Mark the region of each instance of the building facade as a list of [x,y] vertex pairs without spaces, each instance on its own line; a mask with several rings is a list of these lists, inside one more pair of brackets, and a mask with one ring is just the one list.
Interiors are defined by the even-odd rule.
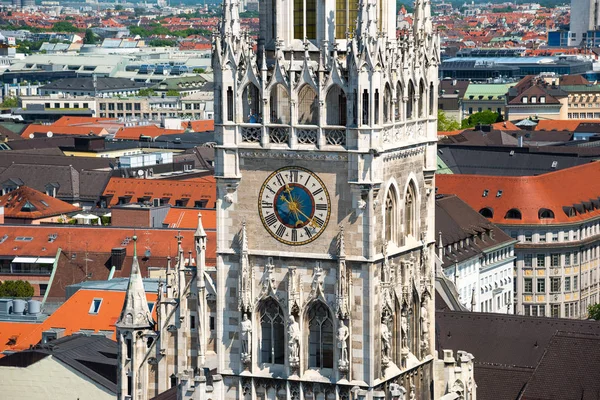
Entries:
[[261,21],[257,55],[251,52],[247,36],[240,31],[237,3],[225,1],[221,35],[214,41],[215,115],[217,199],[216,368],[227,390],[224,399],[395,398],[430,399],[433,395],[433,309],[434,195],[438,40],[432,29],[428,2],[416,2],[414,27],[396,38],[395,2],[362,1],[356,9],[344,2],[261,2]]

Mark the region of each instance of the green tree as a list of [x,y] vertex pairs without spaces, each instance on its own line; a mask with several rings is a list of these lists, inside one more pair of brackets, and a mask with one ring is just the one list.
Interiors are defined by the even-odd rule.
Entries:
[[207,71],[203,68],[194,68],[193,71],[193,73],[201,74],[206,72]]
[[171,89],[166,92],[166,96],[171,96],[176,97],[174,96],[179,96],[180,94],[177,90]]
[[138,95],[141,96],[152,96],[156,94],[155,90],[151,88],[143,88],[138,91]]
[[124,9],[125,8],[121,5],[116,5],[114,9],[116,11],[120,11]]
[[95,35],[91,29],[86,29],[84,39],[84,43],[87,44],[95,44],[97,40]]
[[475,113],[471,115],[466,119],[463,120],[461,124],[461,128],[467,128],[474,127],[479,124],[485,124],[483,125],[492,124],[503,120],[501,115],[495,112],[488,110],[483,111]]
[[588,314],[588,318],[593,319],[599,321],[600,319],[600,304],[594,304],[592,305],[588,305],[588,310],[587,308]]
[[138,17],[146,13],[146,9],[144,8],[139,7],[135,7],[134,10],[134,14],[137,18]]
[[15,97],[6,97],[2,103],[0,103],[0,108],[14,108],[18,107],[18,99]]
[[0,297],[11,297],[26,298],[34,296],[34,289],[29,282],[20,280],[16,281],[11,281],[7,280],[0,284]]
[[80,31],[80,30],[71,23],[64,21],[60,21],[58,22],[57,22],[53,25],[52,30],[59,32],[67,32],[71,33]]
[[445,132],[454,131],[460,129],[460,125],[459,122],[453,119],[449,118],[443,110],[438,110],[438,116],[437,120],[438,122],[438,126],[437,130],[440,132]]

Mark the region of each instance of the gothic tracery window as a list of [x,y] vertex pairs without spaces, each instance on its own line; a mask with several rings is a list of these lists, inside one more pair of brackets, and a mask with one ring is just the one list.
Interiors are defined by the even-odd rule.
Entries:
[[261,340],[260,341],[260,355],[261,363],[280,364],[284,364],[284,337],[285,327],[283,314],[280,305],[274,300],[270,298],[263,302],[260,308]]
[[428,99],[429,97],[429,115],[432,116],[434,112],[435,104],[435,97],[434,86],[433,81],[431,84],[430,82],[429,94]]
[[260,92],[254,83],[249,83],[244,89],[242,96],[242,105],[243,119],[245,123],[251,122],[255,123],[259,122],[259,118],[262,112],[261,102],[259,94]]
[[397,199],[396,194],[392,186],[388,192],[385,205],[385,236],[386,242],[396,242],[397,214]]
[[416,220],[417,216],[415,191],[412,182],[408,187],[407,191],[405,195],[404,204],[404,212],[405,216],[404,221],[405,232],[406,236],[410,236],[417,237],[416,232]]
[[425,115],[426,99],[426,91],[424,82],[421,79],[419,86],[419,100],[418,104],[419,108],[418,117],[424,117]]
[[318,123],[318,119],[319,109],[317,96],[314,90],[308,85],[304,85],[299,92],[298,97],[298,123],[305,125],[315,125]]
[[408,90],[408,97],[406,105],[406,119],[410,119],[414,118],[413,111],[415,100],[415,90],[412,81],[409,81]]
[[317,39],[317,4],[316,0],[294,0],[294,39],[304,40],[305,38],[310,39]]
[[355,24],[358,14],[358,0],[336,0],[335,29],[335,35],[336,39],[344,39],[346,36],[346,32],[353,33],[355,29]]
[[327,125],[331,125],[346,126],[346,97],[344,92],[339,86],[335,85],[330,88],[327,94],[326,99],[326,121]]
[[322,302],[318,301],[312,305],[307,314],[309,327],[308,340],[309,345],[308,364],[309,368],[333,368],[333,341],[334,337],[333,322],[329,310]]
[[271,89],[270,98],[270,108],[271,116],[270,120],[272,123],[290,124],[290,100],[289,95],[285,87],[281,84],[277,84]]

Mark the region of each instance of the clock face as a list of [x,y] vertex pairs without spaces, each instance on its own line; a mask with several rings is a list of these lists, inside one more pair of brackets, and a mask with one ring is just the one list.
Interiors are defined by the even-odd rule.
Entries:
[[260,218],[268,232],[277,240],[283,243],[291,245],[302,245],[312,242],[325,230],[330,217],[330,201],[328,191],[319,177],[309,170],[299,167],[284,167],[274,172],[266,179],[261,188],[258,202]]

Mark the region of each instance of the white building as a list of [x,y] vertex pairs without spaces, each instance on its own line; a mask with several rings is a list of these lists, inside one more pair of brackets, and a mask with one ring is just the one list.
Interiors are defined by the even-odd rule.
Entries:
[[454,282],[459,295],[459,299],[464,307],[473,311],[507,313],[513,313],[513,278],[515,263],[514,246],[517,241],[513,239],[474,210],[456,196],[440,196],[436,200],[436,229],[439,233],[438,246],[438,256],[442,261],[442,269],[447,278]]

